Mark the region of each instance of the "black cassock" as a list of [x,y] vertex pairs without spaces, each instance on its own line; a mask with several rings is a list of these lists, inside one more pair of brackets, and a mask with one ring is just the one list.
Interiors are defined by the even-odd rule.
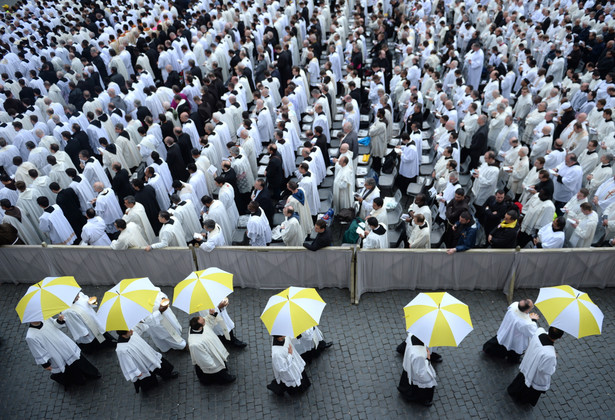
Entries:
[[141,190],[135,192],[135,200],[144,206],[145,211],[148,219],[156,235],[158,234],[162,226],[158,219],[158,215],[161,209],[158,204],[156,197],[156,193],[153,187],[146,184]]

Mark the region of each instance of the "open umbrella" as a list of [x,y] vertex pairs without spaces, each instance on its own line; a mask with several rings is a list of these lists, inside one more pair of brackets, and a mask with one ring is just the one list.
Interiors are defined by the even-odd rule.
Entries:
[[174,289],[174,293],[173,306],[189,314],[205,310],[214,308],[226,297],[233,292],[233,274],[224,271],[214,267],[201,271],[193,272],[185,279],[176,285]]
[[290,287],[271,297],[268,302],[261,316],[261,319],[271,335],[279,335],[296,337],[307,330],[318,325],[321,314],[326,304],[315,289],[311,288]]
[[567,285],[548,287],[541,288],[535,304],[540,310],[545,317],[550,326],[556,327],[577,338],[579,338],[591,335],[601,334],[602,323],[604,316],[602,312],[593,302],[586,293]]
[[72,276],[64,276],[60,277],[47,277],[35,284],[29,287],[25,294],[15,308],[22,322],[23,323],[43,321],[57,314],[70,307],[75,299],[81,288]]
[[446,292],[436,292],[432,293],[420,293],[409,303],[404,308],[407,330],[430,347],[443,346],[457,346],[473,329],[468,306]]
[[155,287],[147,277],[142,278],[124,279],[104,294],[97,315],[102,325],[105,325],[105,331],[121,330],[129,330],[146,317],[152,313],[159,289]]

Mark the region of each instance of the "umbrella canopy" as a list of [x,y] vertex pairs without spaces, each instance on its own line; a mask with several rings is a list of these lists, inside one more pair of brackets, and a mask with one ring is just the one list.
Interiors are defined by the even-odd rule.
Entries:
[[473,329],[468,306],[446,292],[436,292],[434,293],[419,293],[404,309],[407,331],[414,335],[430,347],[443,346],[457,346]]
[[577,338],[579,338],[591,335],[601,334],[602,323],[604,316],[602,312],[593,302],[586,293],[580,291],[567,285],[549,287],[541,288],[535,305],[539,308],[550,326],[556,327]]
[[152,313],[159,289],[154,286],[149,279],[150,278],[141,278],[125,279],[105,293],[99,308],[97,315],[101,324],[105,326],[105,331],[120,330],[129,330],[146,317]]
[[223,299],[233,292],[233,274],[224,271],[214,267],[201,271],[193,272],[185,279],[176,285],[174,289],[174,293],[173,306],[189,314],[204,310],[215,308]]
[[69,308],[73,303],[81,288],[72,276],[63,276],[61,277],[47,277],[35,284],[29,287],[26,293],[15,308],[22,322],[23,323],[43,321]]
[[270,298],[261,316],[261,319],[271,335],[279,335],[296,337],[307,330],[317,325],[323,310],[326,304],[319,295],[315,289],[311,288],[290,287]]

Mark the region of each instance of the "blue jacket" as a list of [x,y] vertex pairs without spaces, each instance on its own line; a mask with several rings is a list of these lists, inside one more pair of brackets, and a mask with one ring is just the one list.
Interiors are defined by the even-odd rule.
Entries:
[[470,225],[462,225],[458,222],[455,224],[456,228],[460,234],[456,248],[457,252],[467,251],[465,250],[471,249],[475,246],[476,238],[479,227],[480,226],[478,221],[474,221],[474,224]]

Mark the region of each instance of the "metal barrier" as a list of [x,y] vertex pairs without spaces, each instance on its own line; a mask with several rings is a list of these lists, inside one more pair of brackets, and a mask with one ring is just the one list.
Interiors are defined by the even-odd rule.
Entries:
[[163,249],[146,252],[141,249],[114,251],[107,247],[51,246],[0,246],[0,282],[34,283],[47,276],[73,275],[81,285],[112,285],[121,279],[148,276],[154,284],[161,286],[174,286],[192,271],[215,266],[233,273],[235,286],[265,289],[278,289],[290,286],[349,288],[351,302],[358,304],[362,293],[395,290],[443,290],[502,290],[511,302],[516,288],[537,288],[548,285],[567,284],[577,287],[615,287],[615,250],[611,248],[562,249],[554,250],[500,250],[482,249],[449,255],[442,249],[412,250],[404,249],[366,250],[349,247],[330,247],[325,250],[314,252],[298,247],[219,247],[209,253],[192,247]]

